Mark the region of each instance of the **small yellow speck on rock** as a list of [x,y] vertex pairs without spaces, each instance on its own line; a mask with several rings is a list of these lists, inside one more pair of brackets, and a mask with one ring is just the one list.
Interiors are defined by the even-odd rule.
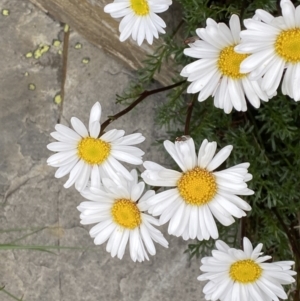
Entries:
[[60,104],[62,102],[62,98],[60,94],[58,94],[54,97],[54,101],[56,104]]
[[61,45],[61,41],[56,39],[55,38],[52,42],[52,45],[56,47],[59,47]]
[[32,58],[33,57],[33,53],[31,52],[27,52],[29,53],[26,53],[25,57],[28,58]]
[[65,234],[64,228],[58,224],[54,224],[56,225],[50,226],[47,230],[47,232],[52,236],[53,236],[57,238],[62,238]]
[[58,54],[61,55],[62,55],[62,50],[58,50]]
[[29,74],[30,73],[26,72],[25,71],[24,76],[28,77],[26,76],[29,76]]
[[67,33],[70,29],[69,25],[67,24],[65,24],[64,28],[64,32]]
[[9,16],[10,14],[10,10],[6,9],[3,9],[2,11],[2,15],[5,16]]
[[33,55],[35,59],[40,59],[38,58],[42,57],[43,54],[49,51],[50,47],[51,46],[46,45],[42,45],[42,44],[34,51]]
[[36,88],[35,84],[31,83],[28,85],[28,89],[32,91],[34,91]]
[[88,64],[90,62],[90,58],[83,58],[82,61],[83,64]]
[[82,44],[78,42],[77,42],[74,47],[76,49],[81,49],[82,48]]

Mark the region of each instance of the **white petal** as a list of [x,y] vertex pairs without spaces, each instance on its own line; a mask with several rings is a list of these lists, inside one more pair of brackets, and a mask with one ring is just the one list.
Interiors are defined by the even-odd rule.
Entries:
[[133,134],[127,135],[123,137],[118,139],[118,145],[135,145],[140,143],[144,141],[145,139],[145,138],[142,134],[138,133]]
[[203,213],[205,221],[206,227],[210,235],[213,239],[217,239],[219,236],[217,227],[215,222],[213,218],[210,210],[208,206],[207,205],[203,205]]
[[277,59],[269,70],[268,70],[263,78],[261,86],[263,90],[268,91],[268,93],[273,94],[277,89],[281,80],[285,64],[284,60],[282,59],[278,59],[278,61]]
[[113,142],[118,139],[124,136],[125,132],[124,130],[118,130],[115,129],[111,130],[107,132],[100,137],[102,141],[103,140],[107,142]]
[[150,255],[154,255],[156,254],[156,250],[152,240],[146,227],[144,226],[146,225],[141,224],[140,227],[140,232],[143,240],[148,251]]
[[100,180],[100,176],[99,167],[96,165],[95,164],[92,168],[91,173],[91,186],[94,187],[100,188],[101,183]]
[[166,140],[165,142],[164,140],[164,146],[167,151],[178,165],[180,167],[182,171],[186,171],[186,169],[184,163],[182,161],[182,157],[181,159],[176,151],[175,146],[171,141]]
[[296,26],[295,15],[295,8],[291,1],[282,0],[280,3],[282,11],[282,14],[285,22],[289,28],[293,28]]
[[173,204],[171,208],[169,208],[163,212],[162,213],[159,219],[160,224],[162,225],[169,221],[171,219],[175,212],[181,204],[184,201],[176,199]]
[[58,132],[63,135],[75,141],[79,141],[81,138],[76,132],[69,128],[61,124],[56,124],[55,128],[57,132]]
[[121,242],[120,243],[118,251],[117,256],[119,259],[122,259],[125,252],[125,250],[129,237],[130,231],[128,230],[124,230]]
[[[95,122],[96,122],[100,123],[101,113],[101,106],[99,102],[96,102],[91,109],[89,121],[89,130],[91,133],[91,125]],[[99,134],[98,132],[97,136]]]
[[250,258],[253,251],[253,248],[251,243],[249,239],[245,237],[243,239],[243,245],[244,251],[246,255],[246,256]]
[[[271,57],[274,56],[274,50],[272,49],[265,49],[267,50],[260,51],[251,55],[242,61],[241,65],[240,66],[240,72],[243,73],[248,73],[252,71],[262,65],[264,66],[266,60]],[[236,48],[241,47],[242,47],[242,44],[236,46]]]
[[216,142],[210,142],[212,143],[207,143],[204,150],[204,155],[201,156],[201,158],[199,153],[198,160],[198,166],[201,168],[205,169],[207,165],[211,162],[212,158],[214,157],[217,146]]
[[211,211],[214,216],[222,225],[227,226],[231,225],[235,221],[231,215],[229,217],[228,212],[227,212],[215,201],[211,201],[208,205]]
[[73,168],[79,159],[77,158],[76,157],[73,161],[66,165],[59,167],[55,173],[55,177],[58,178],[60,178],[68,174]]
[[229,22],[230,27],[231,31],[235,44],[238,44],[240,41],[240,32],[241,30],[239,17],[236,15],[232,15]]
[[202,235],[205,240],[208,240],[210,238],[210,234],[207,228],[207,226],[205,222],[205,218],[204,215],[205,213],[203,209],[203,206],[199,206],[198,208],[199,220],[200,227]]
[[84,137],[88,137],[89,135],[87,130],[85,126],[78,118],[74,117],[73,118],[72,116],[71,121],[72,126],[77,133],[81,136]]
[[[74,140],[73,138],[70,138],[67,136],[58,132],[53,132],[49,134],[55,139],[61,142],[63,142],[76,145],[78,142],[78,140]],[[80,140],[80,135],[79,138]]]
[[137,259],[137,255],[139,243],[139,235],[138,228],[133,229],[135,230],[130,231],[130,253],[131,259],[135,262]]
[[80,175],[83,168],[85,164],[84,161],[81,160],[77,162],[77,163],[71,171],[70,174],[68,181],[64,184],[65,189],[66,188],[68,188],[73,185],[76,180],[77,180]]
[[207,166],[206,168],[208,171],[212,171],[220,166],[229,156],[233,148],[233,146],[229,145],[220,150],[217,154],[211,161]]
[[123,233],[124,232],[118,231],[114,231],[115,235],[111,249],[111,256],[114,257],[116,256],[119,250],[119,247],[122,241]]
[[49,144],[48,143],[47,147],[49,150],[57,152],[62,152],[71,151],[76,149],[76,145],[75,144],[71,144],[62,142],[53,142]]
[[145,183],[143,182],[139,182],[141,183],[136,184],[131,191],[131,200],[136,201],[139,199],[143,192],[145,187]]
[[87,164],[84,164],[79,176],[76,181],[75,184],[75,188],[79,191],[81,191],[85,189],[87,185],[88,181],[90,177],[91,171],[91,166]]
[[136,165],[139,165],[143,163],[142,159],[134,155],[121,151],[116,150],[112,150],[111,153],[111,154],[115,159],[128,163]]
[[97,121],[93,122],[92,122],[89,127],[90,135],[90,136],[94,138],[98,138],[98,136],[100,132],[100,123]]
[[77,152],[76,150],[73,150],[69,151],[65,151],[57,153],[51,156],[47,159],[47,164],[53,166],[62,166],[68,164],[71,160],[72,162],[75,158],[79,158],[77,156]]
[[190,214],[189,225],[189,236],[191,239],[195,239],[197,235],[198,223],[199,223],[198,218],[198,208],[196,206],[192,206]]
[[96,245],[100,245],[106,241],[110,236],[115,229],[117,227],[110,221],[112,223],[110,224],[98,234],[97,235],[94,240],[94,242]]

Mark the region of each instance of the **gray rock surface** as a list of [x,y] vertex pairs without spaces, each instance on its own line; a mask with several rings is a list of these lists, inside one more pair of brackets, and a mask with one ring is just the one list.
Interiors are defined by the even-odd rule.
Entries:
[[[68,178],[54,179],[55,168],[47,167],[46,160],[52,153],[45,147],[52,140],[50,136],[58,119],[67,126],[71,117],[76,116],[87,124],[91,106],[98,100],[103,106],[103,121],[110,115],[117,113],[125,107],[115,104],[115,94],[122,92],[128,83],[135,75],[97,48],[89,44],[73,31],[70,36],[67,73],[63,111],[53,100],[61,90],[62,57],[60,53],[63,45],[53,46],[53,40],[63,40],[63,27],[40,11],[26,0],[0,0],[0,10],[9,9],[9,16],[0,15],[0,31],[2,35],[0,50],[0,137],[0,195],[1,199],[0,222],[0,244],[11,243],[25,245],[77,247],[79,249],[51,249],[56,254],[34,250],[0,250],[0,287],[5,286],[5,290],[26,301],[116,300],[120,301],[181,300],[202,300],[201,285],[196,279],[199,273],[199,260],[188,261],[184,252],[188,246],[186,241],[168,235],[166,225],[162,230],[170,243],[169,250],[157,245],[157,255],[151,258],[149,262],[139,263],[132,262],[127,251],[122,261],[112,257],[105,251],[105,245],[95,247],[88,233],[90,226],[82,226],[79,221],[79,214],[76,208],[83,199],[73,188],[64,189],[62,185]],[[125,129],[126,133],[141,132],[148,138],[140,147],[146,152],[145,158],[163,163],[163,157],[152,144],[159,131],[154,124],[154,115],[155,103],[162,100],[162,96],[155,96],[146,100],[130,113],[111,124],[109,128]],[[25,57],[40,47],[51,46],[39,59]],[[0,290],[0,301],[14,300],[8,295]],[[21,237],[33,231],[37,232],[18,241]],[[76,43],[81,43],[82,49],[75,49]],[[89,58],[89,64],[82,63],[83,58]]]

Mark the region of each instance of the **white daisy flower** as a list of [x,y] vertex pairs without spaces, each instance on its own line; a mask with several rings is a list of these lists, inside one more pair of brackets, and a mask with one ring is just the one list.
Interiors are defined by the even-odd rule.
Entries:
[[75,184],[76,189],[80,191],[84,189],[90,178],[93,186],[98,185],[102,177],[114,177],[118,172],[130,181],[133,178],[129,172],[119,161],[137,165],[142,164],[142,156],[144,152],[138,148],[131,146],[142,142],[146,139],[139,133],[124,136],[125,131],[116,129],[108,131],[98,138],[101,130],[100,122],[101,112],[101,106],[98,101],[91,109],[89,124],[89,132],[81,121],[75,117],[71,118],[71,123],[74,129],[73,130],[61,124],[55,126],[56,132],[51,133],[51,136],[60,142],[54,142],[47,145],[48,149],[57,153],[48,158],[47,163],[52,166],[59,167],[55,174],[55,178],[60,178],[70,173],[69,179],[64,185],[65,189]]
[[114,18],[123,18],[119,25],[120,37],[120,41],[123,42],[131,36],[136,41],[140,46],[145,38],[149,44],[153,44],[153,37],[158,38],[160,33],[165,33],[164,29],[166,26],[165,22],[156,14],[166,11],[173,2],[170,0],[114,0],[114,2],[105,6],[103,10]]
[[181,75],[188,78],[186,79],[191,82],[187,90],[188,93],[199,93],[198,101],[202,102],[210,96],[214,96],[214,105],[218,108],[223,109],[225,113],[230,113],[233,107],[238,111],[247,111],[247,106],[245,98],[256,108],[260,108],[260,98],[264,101],[268,101],[268,97],[266,93],[261,90],[258,81],[249,81],[249,75],[240,72],[240,65],[248,56],[248,54],[239,54],[233,48],[240,43],[240,23],[238,15],[232,15],[229,22],[230,28],[223,23],[217,23],[211,19],[207,19],[207,27],[195,30],[201,40],[196,41],[188,46],[192,48],[184,49],[185,55],[199,59],[183,68]]
[[192,137],[184,141],[176,141],[175,144],[169,141],[165,141],[164,145],[167,151],[177,163],[182,172],[167,169],[158,164],[148,161],[144,162],[145,171],[141,175],[146,183],[154,186],[175,187],[157,194],[148,200],[149,207],[148,212],[155,216],[160,215],[160,223],[163,224],[169,221],[168,233],[178,237],[182,236],[185,240],[196,237],[200,240],[212,238],[218,238],[218,231],[213,216],[223,225],[227,226],[235,222],[233,217],[240,218],[246,215],[243,210],[251,210],[251,208],[246,202],[235,194],[248,195],[253,194],[253,191],[247,188],[246,182],[252,179],[252,175],[247,172],[250,163],[243,163],[221,171],[212,172],[217,168],[227,159],[231,152],[233,147],[230,145],[223,148],[215,155],[217,144],[214,142],[209,143],[206,139],[203,141],[199,151],[198,158],[195,152],[195,146]]
[[240,69],[242,73],[250,73],[249,77],[254,80],[263,76],[261,83],[261,88],[269,94],[275,93],[279,85],[285,69],[286,70],[282,84],[282,93],[291,97],[296,101],[300,101],[300,41],[300,5],[296,9],[290,0],[281,0],[280,4],[282,9],[282,17],[275,18],[268,13],[262,10],[257,10],[254,19],[248,19],[244,21],[245,26],[247,30],[241,32],[242,43],[234,48],[240,53],[253,53],[241,63]]
[[270,263],[264,263],[272,256],[261,256],[262,243],[258,244],[254,250],[251,243],[248,238],[244,237],[243,242],[244,251],[229,247],[227,244],[220,240],[216,242],[217,250],[212,250],[212,257],[204,257],[201,261],[203,265],[200,268],[204,273],[196,279],[203,281],[210,280],[204,287],[203,290],[206,300],[237,301],[243,300],[252,301],[270,301],[274,300],[279,301],[278,297],[282,299],[287,299],[287,296],[281,284],[291,284],[296,280],[291,276],[297,273],[291,270],[291,266],[295,263],[292,261],[282,261]]
[[144,213],[148,208],[147,199],[155,194],[154,190],[149,190],[142,196],[145,186],[144,182],[138,182],[137,172],[133,169],[131,173],[133,180],[129,181],[122,177],[116,177],[112,180],[107,178],[103,178],[103,185],[96,187],[87,188],[81,193],[83,197],[91,201],[82,202],[77,208],[80,212],[81,224],[98,224],[91,228],[90,234],[94,239],[95,245],[100,245],[108,240],[106,248],[107,252],[111,253],[112,258],[116,256],[121,260],[123,256],[129,239],[129,246],[131,259],[135,262],[136,260],[140,262],[146,259],[149,260],[146,250],[152,255],[156,255],[156,250],[153,241],[158,243],[167,248],[168,244],[162,233],[152,225],[159,226],[158,220],[151,216]]

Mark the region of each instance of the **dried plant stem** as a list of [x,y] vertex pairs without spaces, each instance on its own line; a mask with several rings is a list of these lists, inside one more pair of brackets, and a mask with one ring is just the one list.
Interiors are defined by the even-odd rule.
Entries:
[[101,136],[104,130],[110,123],[129,112],[130,111],[141,102],[146,98],[151,95],[165,91],[169,90],[181,85],[187,81],[185,80],[165,87],[152,90],[148,91],[148,90],[143,91],[140,95],[133,103],[123,110],[118,113],[114,115],[109,117],[106,121],[101,124],[101,131],[100,136]]
[[188,135],[190,130],[190,122],[191,118],[194,105],[194,103],[197,98],[197,94],[194,94],[192,98],[192,100],[188,105],[187,113],[186,118],[184,133],[184,135]]

